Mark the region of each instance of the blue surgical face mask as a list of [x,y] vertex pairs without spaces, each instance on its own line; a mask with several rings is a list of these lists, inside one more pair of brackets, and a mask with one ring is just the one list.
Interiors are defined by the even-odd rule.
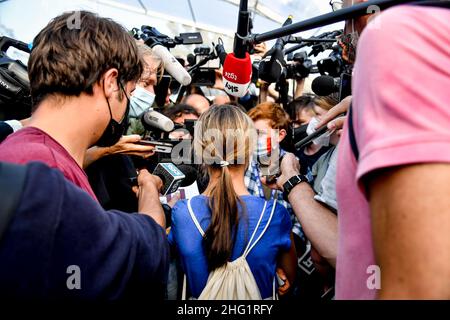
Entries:
[[155,94],[137,85],[130,100],[131,105],[130,106],[130,117],[137,118],[141,116],[145,112],[149,110],[152,106],[155,100]]

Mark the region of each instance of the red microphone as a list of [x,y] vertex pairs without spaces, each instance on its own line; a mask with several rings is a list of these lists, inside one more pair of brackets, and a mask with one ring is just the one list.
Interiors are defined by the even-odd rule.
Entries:
[[252,65],[247,46],[244,39],[248,34],[249,30],[249,20],[250,14],[248,10],[248,0],[240,0],[238,20],[237,31],[235,37],[233,53],[227,54],[223,67],[224,90],[230,95],[238,97],[242,97],[246,94],[251,81],[252,69]]
[[241,59],[236,57],[234,53],[229,53],[226,57],[223,68],[223,74],[224,88],[226,92],[230,95],[238,97],[242,97],[246,94],[251,81],[252,71],[252,66],[250,56],[247,52],[245,55],[245,58]]

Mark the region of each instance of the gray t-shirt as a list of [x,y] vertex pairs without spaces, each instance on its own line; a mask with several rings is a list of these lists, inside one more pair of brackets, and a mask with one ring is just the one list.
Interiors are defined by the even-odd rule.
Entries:
[[316,193],[315,200],[326,204],[337,211],[336,181],[336,173],[338,148],[333,146],[328,152],[321,156],[317,162],[314,165],[312,169],[312,173],[315,178],[314,181],[314,190]]

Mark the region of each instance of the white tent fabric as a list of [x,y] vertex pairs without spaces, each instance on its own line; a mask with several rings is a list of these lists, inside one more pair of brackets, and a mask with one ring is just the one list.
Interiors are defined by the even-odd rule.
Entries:
[[[217,43],[218,36],[222,38],[228,51],[232,50],[233,38],[237,22],[239,0],[71,0],[67,1],[51,0],[10,0],[0,1],[0,33],[27,42],[31,42],[37,32],[47,24],[50,19],[65,11],[78,10],[88,10],[96,12],[102,16],[110,17],[122,24],[129,29],[143,25],[155,26],[159,31],[172,37],[184,32],[201,32],[205,44]],[[254,26],[253,33],[259,33],[271,30],[280,26],[289,14],[294,16],[294,23],[321,14],[331,11],[328,0],[249,0],[249,8],[252,13]],[[193,46],[178,46],[173,50],[174,54],[185,55],[194,50]],[[303,33],[303,37],[327,30],[342,28],[342,25],[336,25]]]

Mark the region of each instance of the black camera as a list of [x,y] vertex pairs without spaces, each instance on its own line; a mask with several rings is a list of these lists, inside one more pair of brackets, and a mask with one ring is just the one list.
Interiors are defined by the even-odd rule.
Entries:
[[202,64],[198,67],[200,67],[204,69],[219,69],[220,67],[220,60],[218,56],[215,52],[215,50],[206,45],[201,46],[197,47],[194,50],[195,64]]
[[[175,123],[172,131],[166,132],[156,128],[151,128],[143,122],[146,131],[140,143],[146,145],[151,145],[155,147],[156,154],[149,161],[156,163],[169,160],[173,162],[172,155],[173,151],[177,151],[176,157],[178,162],[188,164],[193,162],[192,144],[197,120],[185,119],[183,124]],[[186,134],[190,134],[190,138],[187,138]]]
[[286,79],[290,79],[294,78],[295,79],[304,78],[308,77],[310,73],[313,66],[312,60],[308,59],[307,53],[303,51],[294,54],[293,56],[291,55],[288,56],[288,61],[292,61],[295,63],[288,64],[286,67]]
[[211,52],[211,48],[208,46],[199,46],[194,49],[194,53],[195,55],[206,56],[210,54]]
[[203,42],[202,36],[199,32],[191,33],[182,33],[174,38],[171,38],[168,36],[159,32],[156,28],[149,26],[144,25],[140,28],[142,29],[134,28],[131,31],[132,36],[136,39],[142,39],[145,43],[147,45],[151,47],[156,44],[159,44],[167,48],[173,48],[177,45],[183,45],[202,44]]
[[220,68],[220,60],[214,49],[210,48],[211,47],[204,45],[206,46],[200,46],[194,49],[194,55],[190,54],[188,58],[190,62],[191,67],[189,70],[192,76],[192,80],[191,84],[197,86],[214,86],[216,79],[216,70]]
[[342,57],[342,49],[338,45],[332,46],[332,51],[329,56],[329,57],[321,60],[317,62],[317,66],[319,71],[321,75],[328,75],[332,77],[338,77],[345,71],[345,67],[346,63],[344,61]]
[[6,52],[9,47],[13,47],[28,53],[31,51],[25,43],[6,37],[0,37],[0,119],[6,120],[13,119],[22,119],[30,117],[31,113],[32,102],[30,92],[30,85],[26,66],[21,61],[12,59],[7,56]]

